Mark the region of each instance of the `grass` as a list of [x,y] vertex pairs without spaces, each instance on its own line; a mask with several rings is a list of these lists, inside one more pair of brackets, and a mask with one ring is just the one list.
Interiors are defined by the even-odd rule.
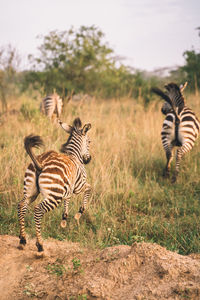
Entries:
[[[62,115],[62,121],[72,124],[75,117],[79,116],[84,123],[90,122],[92,126],[90,135],[92,140],[91,147],[92,161],[87,167],[88,181],[92,184],[93,191],[87,212],[80,220],[80,226],[78,227],[73,217],[78,210],[81,200],[80,196],[71,198],[67,227],[64,229],[60,227],[63,206],[45,215],[42,224],[42,234],[44,238],[52,237],[61,240],[67,239],[94,248],[102,248],[113,245],[124,244],[130,245],[134,242],[146,241],[160,244],[170,250],[183,254],[199,252],[200,246],[200,205],[199,201],[200,195],[200,164],[199,141],[182,162],[180,176],[177,183],[171,184],[170,180],[163,179],[162,174],[166,162],[161,143],[160,134],[163,118],[160,109],[161,103],[153,103],[146,108],[130,99],[108,101],[98,100],[88,103],[76,104],[68,103]],[[23,138],[30,133],[40,134],[45,142],[45,149],[35,151],[38,153],[50,149],[58,150],[67,138],[66,133],[54,123],[50,123],[39,111],[39,100],[35,100],[24,97],[11,101],[10,106],[15,105],[17,113],[1,116],[0,149],[0,234],[19,235],[19,228],[17,214],[17,204],[23,195],[23,179],[25,170],[30,160],[23,147]],[[35,237],[35,230],[33,216],[33,206],[42,199],[40,195],[34,204],[30,205],[26,218],[26,231],[31,237]],[[188,104],[198,113],[198,99],[191,95]]]

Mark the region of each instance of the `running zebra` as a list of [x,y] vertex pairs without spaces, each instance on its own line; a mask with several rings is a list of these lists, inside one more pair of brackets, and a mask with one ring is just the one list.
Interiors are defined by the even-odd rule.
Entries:
[[36,156],[32,150],[33,147],[38,148],[43,145],[42,139],[38,136],[29,135],[24,140],[25,149],[32,161],[29,165],[26,171],[24,181],[24,196],[18,205],[18,213],[20,228],[20,249],[24,247],[26,243],[24,220],[28,205],[36,199],[40,192],[44,198],[42,202],[35,206],[34,211],[34,216],[36,227],[36,244],[39,253],[43,251],[43,246],[40,227],[42,218],[45,213],[56,208],[64,199],[64,210],[61,225],[62,227],[66,227],[66,221],[68,214],[68,205],[72,194],[84,193],[83,197],[83,201],[78,213],[74,216],[78,221],[80,217],[86,209],[87,203],[91,193],[91,186],[86,182],[87,177],[84,165],[90,162],[91,158],[89,151],[90,140],[87,133],[91,126],[91,124],[85,124],[82,129],[82,124],[80,119],[76,118],[71,126],[59,121],[61,126],[69,135],[67,142],[62,145],[60,154],[54,151],[43,152],[43,154]]
[[165,103],[163,104],[162,111],[166,116],[163,125],[161,133],[162,143],[166,154],[167,162],[164,172],[164,176],[169,177],[170,165],[173,158],[173,151],[175,147],[178,147],[176,153],[176,163],[175,174],[173,177],[172,182],[175,182],[177,178],[179,172],[180,162],[184,154],[185,154],[191,150],[198,136],[200,127],[200,123],[194,112],[189,108],[185,105],[185,101],[184,97],[182,93],[187,84],[186,82],[184,86],[178,87],[174,82],[169,84],[165,85],[166,91],[165,93],[156,87],[151,90],[165,100]]
[[59,120],[62,110],[63,103],[62,99],[57,93],[53,93],[53,94],[46,97],[42,99],[42,101],[40,105],[40,109],[42,113],[46,115],[49,119],[52,119],[54,114],[56,114],[56,115]]

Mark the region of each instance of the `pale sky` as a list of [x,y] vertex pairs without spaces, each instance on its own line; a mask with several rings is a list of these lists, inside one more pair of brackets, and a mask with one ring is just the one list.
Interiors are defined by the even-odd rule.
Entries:
[[141,70],[152,71],[161,67],[171,67],[184,64],[183,51],[193,49],[200,51],[200,39],[198,32],[195,28],[200,26],[200,0],[0,0],[0,47],[10,44],[16,48],[23,59],[24,66],[26,63],[26,58],[28,54],[37,54],[37,48],[43,41],[36,38],[39,35],[46,35],[53,30],[69,30],[73,25],[76,30],[82,25],[88,26],[95,25],[105,33],[105,39],[116,55],[127,59],[123,60],[124,65],[125,64]]

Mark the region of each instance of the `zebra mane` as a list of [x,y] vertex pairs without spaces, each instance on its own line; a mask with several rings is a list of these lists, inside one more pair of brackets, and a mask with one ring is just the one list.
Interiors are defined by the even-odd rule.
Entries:
[[73,122],[73,127],[77,129],[80,129],[82,127],[82,123],[79,117],[77,117]]
[[75,130],[76,134],[80,134],[81,126],[82,128],[82,123],[79,117],[78,117],[73,121],[73,125],[71,126],[71,130],[69,131],[71,131],[66,143],[62,144],[61,149],[60,147],[60,152],[62,153],[66,153],[67,151],[67,147],[69,144],[74,134],[73,133]]
[[166,84],[165,86],[166,92],[169,97],[174,103],[174,105],[180,109],[181,109],[185,106],[185,102],[184,97],[182,93],[187,84],[186,82],[182,88],[182,86],[180,87],[176,84],[172,82],[173,83]]

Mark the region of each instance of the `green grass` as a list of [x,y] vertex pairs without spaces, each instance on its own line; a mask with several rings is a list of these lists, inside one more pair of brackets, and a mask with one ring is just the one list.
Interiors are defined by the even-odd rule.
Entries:
[[[42,222],[42,234],[44,238],[52,237],[56,239],[78,242],[85,246],[96,248],[103,248],[109,246],[123,244],[130,245],[135,242],[145,241],[160,244],[168,249],[183,254],[187,254],[200,251],[200,167],[199,142],[183,160],[179,178],[176,184],[172,184],[170,179],[164,179],[162,175],[165,164],[165,155],[161,145],[160,132],[163,120],[159,106],[152,104],[146,109],[132,100],[125,99],[120,101],[98,101],[90,103],[84,103],[80,106],[70,103],[66,106],[61,119],[70,125],[75,117],[79,116],[84,123],[91,122],[92,126],[91,133],[91,148],[92,162],[87,166],[88,182],[92,184],[93,191],[87,211],[80,221],[79,227],[73,217],[78,210],[81,202],[81,196],[71,198],[69,209],[69,218],[65,229],[60,227],[63,206],[45,215]],[[17,100],[19,114],[9,115],[3,120],[0,133],[0,175],[0,234],[19,235],[19,228],[17,214],[17,204],[23,196],[23,179],[25,170],[30,160],[23,147],[23,138],[30,133],[40,134],[45,142],[45,148],[36,153],[50,149],[58,150],[67,139],[66,134],[62,129],[39,114],[39,101],[24,98]],[[33,217],[34,202],[30,206],[26,216],[26,230],[30,237],[35,237],[35,227]],[[198,103],[195,97],[190,97],[191,105],[198,112]],[[36,202],[43,200],[40,196]]]

